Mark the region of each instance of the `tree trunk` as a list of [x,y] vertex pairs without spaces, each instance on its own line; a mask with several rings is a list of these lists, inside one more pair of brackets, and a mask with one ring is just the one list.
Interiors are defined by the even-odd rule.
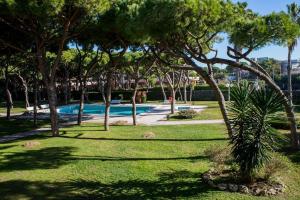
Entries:
[[233,132],[232,128],[230,124],[230,121],[228,117],[228,113],[226,107],[225,99],[223,94],[218,85],[214,79],[213,75],[211,75],[207,74],[207,72],[197,66],[194,62],[194,61],[189,58],[186,57],[184,58],[195,70],[210,86],[215,92],[215,93],[217,97],[219,106],[225,123],[228,133],[229,137],[231,137]]
[[179,86],[178,92],[180,96],[180,100],[183,101],[183,96],[181,90],[181,88]]
[[171,114],[175,114],[175,103],[176,99],[175,98],[176,96],[174,88],[170,87],[171,97],[172,97],[171,102]]
[[185,80],[184,84],[184,88],[183,86],[184,92],[183,90],[184,94],[184,102],[186,105],[187,101],[187,84]]
[[38,88],[37,81],[37,72],[35,72],[34,77],[34,111],[33,115],[34,127],[37,127],[37,103],[38,99],[37,101],[38,95],[38,91],[37,93]]
[[112,80],[111,73],[108,73],[107,78],[107,84],[106,93],[105,114],[104,127],[105,131],[109,131],[109,118],[110,112],[111,96],[112,84]]
[[287,94],[289,102],[289,103],[293,110],[293,97],[292,82],[292,64],[291,57],[292,51],[290,47],[288,47],[288,61],[287,70],[288,82],[287,86],[288,84],[288,96]]
[[72,95],[71,96],[72,90],[72,83],[70,75],[69,74],[68,81],[68,102],[72,100],[71,99]]
[[50,82],[46,85],[47,89],[48,98],[50,113],[51,124],[52,136],[58,136],[59,134],[58,120],[58,116],[56,107],[57,101],[57,97],[55,84],[54,82]]
[[12,96],[10,91],[9,89],[9,85],[8,70],[8,65],[7,63],[5,70],[5,83],[6,99],[6,106],[7,110],[6,119],[9,120],[10,120],[11,112],[11,110],[13,106]]
[[194,86],[190,85],[190,90],[189,101],[192,102],[193,91],[193,87]]
[[82,120],[82,116],[84,107],[85,93],[85,87],[82,82],[81,84],[80,82],[80,98],[79,107],[77,120],[77,124],[80,125],[81,125]]
[[233,132],[232,129],[229,118],[228,117],[228,112],[226,108],[226,102],[223,94],[218,85],[212,76],[207,79],[207,81],[211,88],[213,88],[218,100],[218,102],[223,118],[226,125],[227,130],[229,135],[229,137],[231,137]]
[[[241,71],[238,67],[236,70],[236,74],[237,84],[240,84],[241,76]],[[241,48],[239,46],[235,45],[234,44],[234,48],[237,52],[241,52]],[[236,61],[238,63],[239,63],[239,59],[237,57]],[[237,56],[237,54],[235,55]]]
[[133,122],[133,126],[136,126],[137,125],[136,112],[136,99],[137,89],[137,85],[135,82],[135,85],[132,97],[132,114]]
[[23,77],[19,74],[17,75],[18,77],[21,81],[24,89],[25,103],[25,108],[30,107],[29,99],[28,94],[28,87],[26,82]]
[[69,100],[69,80],[68,82],[69,78],[69,72],[66,70],[65,69],[65,74],[63,87],[65,88],[63,88],[64,94],[64,104],[67,105]]
[[261,78],[263,80],[284,99],[284,105],[287,116],[290,123],[291,139],[291,146],[295,149],[299,149],[299,136],[297,132],[297,125],[294,112],[287,97],[277,84],[273,81],[271,77],[267,75],[262,71],[260,70],[256,70],[259,66],[258,67],[256,63],[252,63],[252,67],[249,67],[241,63],[237,63],[234,61],[226,59],[215,58],[214,57],[213,62],[209,62],[212,64],[217,63],[230,65],[230,66],[238,68],[249,71],[255,74]]
[[100,90],[104,104],[106,104],[106,100],[105,93],[104,84],[102,80],[100,80]]
[[161,87],[164,100],[165,102],[167,99],[167,98],[164,87],[163,83],[160,77],[158,77],[159,81]]

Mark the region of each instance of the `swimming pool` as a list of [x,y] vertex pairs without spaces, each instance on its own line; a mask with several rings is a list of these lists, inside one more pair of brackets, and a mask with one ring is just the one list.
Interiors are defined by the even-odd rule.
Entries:
[[[110,115],[115,116],[128,116],[132,114],[132,106],[130,105],[111,105],[110,110]],[[85,104],[84,107],[83,114],[91,114],[104,115],[105,111],[105,105],[101,104]],[[73,104],[75,105],[70,105],[62,106],[58,108],[58,113],[61,114],[78,114],[79,106],[78,104]],[[136,109],[136,113],[139,114],[151,111],[154,107],[153,106],[141,105],[137,105]]]

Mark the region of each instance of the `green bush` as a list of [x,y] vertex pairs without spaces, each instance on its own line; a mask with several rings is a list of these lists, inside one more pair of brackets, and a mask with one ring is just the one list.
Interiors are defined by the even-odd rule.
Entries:
[[252,181],[255,173],[258,170],[270,159],[269,152],[273,150],[274,146],[274,130],[271,126],[270,121],[273,115],[277,112],[282,110],[283,99],[273,91],[262,89],[255,90],[248,82],[243,82],[239,85],[237,85],[232,88],[231,98],[232,100],[229,106],[231,127],[233,128],[233,136],[230,138],[232,146],[232,154],[235,161],[239,166],[241,175],[245,181]]
[[187,110],[183,110],[179,111],[176,117],[182,119],[191,119],[195,118],[198,114],[195,110],[189,109]]

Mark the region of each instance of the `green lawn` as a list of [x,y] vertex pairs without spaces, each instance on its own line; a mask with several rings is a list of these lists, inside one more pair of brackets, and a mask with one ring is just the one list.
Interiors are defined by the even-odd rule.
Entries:
[[[81,128],[77,126],[61,129],[62,136],[54,138],[44,135],[26,139],[40,142],[39,146],[30,149],[22,146],[26,141],[18,141],[0,145],[0,188],[1,200],[11,200],[28,199],[32,200],[49,199],[53,200],[102,199],[217,199],[268,199],[233,193],[217,191],[208,187],[201,181],[201,174],[210,168],[211,164],[204,155],[203,151],[208,147],[227,144],[227,137],[224,125],[198,125],[164,126],[147,127],[143,126],[134,127],[130,126],[114,126],[110,132],[104,132],[102,126],[98,124],[84,124]],[[272,199],[300,199],[300,172],[299,168],[300,156],[292,154],[288,157],[283,156],[289,166],[289,170],[285,171],[281,176],[288,185],[287,193]],[[156,135],[155,139],[149,140],[143,138],[143,134],[150,132]]]
[[[196,105],[203,105],[207,106],[207,108],[200,112],[199,115],[192,119],[193,120],[210,120],[219,119],[223,119],[219,106],[217,101],[195,101],[191,104]],[[300,121],[300,106],[296,104],[295,108],[295,112],[297,120]],[[189,119],[177,119],[176,114],[174,115],[170,115],[169,119],[170,121],[185,120],[191,120]],[[279,112],[278,114],[281,116],[285,116],[285,112]]]
[[[21,101],[16,101],[15,103],[14,101],[14,106],[12,110],[11,109],[11,113],[22,113],[26,111],[25,106],[25,102]],[[5,104],[6,106],[5,102],[0,102],[0,113],[5,114],[6,114],[6,108]]]
[[[217,101],[195,101],[191,104],[196,105],[204,105],[208,107],[206,108],[197,115],[193,120],[210,120],[219,119],[223,119],[219,106]],[[174,115],[169,117],[169,120],[174,121],[179,120],[177,117],[176,118],[176,114]],[[180,119],[180,120],[184,120],[185,119]],[[188,119],[186,120],[191,120],[189,119]]]
[[[3,117],[0,117],[0,137],[5,135],[9,135],[13,134],[18,133],[29,131],[34,129],[34,125],[33,120],[15,119],[7,120]],[[50,122],[39,120],[37,126],[37,128],[43,126],[44,126]]]

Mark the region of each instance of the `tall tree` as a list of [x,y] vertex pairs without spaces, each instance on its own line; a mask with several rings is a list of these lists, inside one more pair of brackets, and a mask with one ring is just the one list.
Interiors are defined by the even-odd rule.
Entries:
[[[58,0],[52,0],[44,1],[36,0],[28,1],[6,0],[0,0],[0,11],[1,9],[0,21],[4,23],[19,32],[20,35],[24,35],[30,37],[35,50],[35,54],[37,59],[38,68],[42,75],[47,90],[50,112],[52,135],[55,136],[59,135],[58,118],[56,108],[57,104],[56,77],[56,73],[59,67],[63,51],[68,41],[73,37],[79,34],[85,28],[86,28],[84,23],[94,15],[106,8],[108,4],[106,0],[95,0],[91,1],[87,0],[74,0],[70,1]],[[56,56],[53,62],[49,63],[46,56],[46,51],[54,51]],[[21,50],[21,48],[13,44],[4,41],[6,45],[16,49]]]
[[[293,98],[292,79],[292,61],[291,57],[294,50],[297,45],[298,36],[292,35],[290,39],[289,37],[287,41],[288,51],[288,63],[287,67],[288,83],[288,96],[291,107],[293,107]],[[288,10],[288,13],[294,23],[300,25],[300,7],[295,3],[293,3],[287,6]]]
[[[229,1],[219,0],[204,0],[200,1],[192,0],[188,0],[184,2],[171,1],[165,0],[157,2],[152,2],[149,0],[141,6],[140,10],[142,23],[140,24],[156,43],[155,44],[156,48],[162,49],[165,53],[183,58],[190,68],[197,71],[208,84],[213,88],[216,93],[225,123],[226,123],[229,135],[231,135],[232,131],[229,121],[224,97],[213,76],[212,64],[223,64],[251,72],[258,76],[263,80],[283,98],[286,112],[291,124],[291,143],[295,149],[299,147],[299,138],[297,132],[297,127],[293,111],[285,95],[278,85],[273,81],[271,76],[257,63],[248,57],[251,52],[256,49],[271,43],[283,43],[289,35],[299,34],[299,27],[294,24],[286,14],[282,13],[275,13],[265,16],[259,16],[247,8],[247,3],[233,3]],[[220,39],[220,34],[225,32],[230,35],[231,42],[239,46],[243,47],[243,52],[238,52],[232,47],[228,46],[227,54],[231,59],[219,57],[217,49],[213,49],[214,44]],[[236,58],[242,59],[248,63],[236,62]],[[159,19],[152,17],[157,15],[161,16]],[[202,64],[209,70],[205,70]]]
[[150,77],[151,71],[152,73],[153,65],[155,60],[151,54],[150,55],[149,50],[147,51],[133,51],[130,53],[125,54],[126,59],[128,63],[126,67],[124,69],[126,74],[128,74],[129,78],[129,82],[131,83],[132,78],[133,80],[133,89],[131,101],[132,103],[132,113],[133,125],[135,126],[137,125],[136,112],[136,97],[139,87],[139,82],[144,79],[145,81],[149,75]]

